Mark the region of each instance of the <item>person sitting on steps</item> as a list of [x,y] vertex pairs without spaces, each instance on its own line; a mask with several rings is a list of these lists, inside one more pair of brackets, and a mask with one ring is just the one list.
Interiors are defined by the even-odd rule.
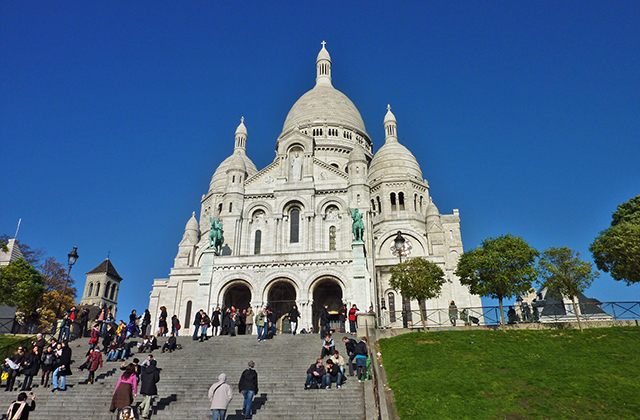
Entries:
[[319,357],[323,358],[326,356],[332,356],[335,350],[335,344],[329,333],[327,333],[322,343],[321,356]]
[[326,362],[327,367],[326,370],[326,374],[323,379],[323,386],[327,389],[331,389],[331,382],[336,382],[338,390],[341,388],[342,380],[342,374],[338,365],[334,364],[333,360],[329,359]]
[[324,377],[326,373],[325,367],[323,365],[323,360],[319,357],[314,365],[313,363],[308,369],[307,372],[307,378],[305,384],[305,390],[310,389],[313,383],[315,383],[316,387],[322,386]]
[[174,334],[170,332],[170,335],[168,339],[165,343],[162,348],[161,353],[165,353],[166,350],[169,354],[170,353],[176,349],[176,339]]

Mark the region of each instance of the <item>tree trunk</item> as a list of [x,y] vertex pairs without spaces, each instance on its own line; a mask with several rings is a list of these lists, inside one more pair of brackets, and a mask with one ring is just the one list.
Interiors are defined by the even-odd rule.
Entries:
[[571,297],[572,301],[574,310],[574,312],[576,316],[580,331],[583,332],[583,330],[580,319],[575,299],[575,295]]
[[[420,312],[422,326],[423,328],[423,332],[427,332],[426,326],[425,317],[426,308],[423,311],[422,305],[419,304],[419,308]],[[426,304],[425,306],[426,307]]]
[[501,327],[503,331],[506,331],[505,321],[504,317],[503,304],[503,299],[501,296],[499,299],[500,312],[501,318]]

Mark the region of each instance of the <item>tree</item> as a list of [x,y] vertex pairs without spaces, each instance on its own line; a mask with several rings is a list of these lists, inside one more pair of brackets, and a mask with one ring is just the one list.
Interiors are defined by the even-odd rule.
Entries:
[[583,331],[576,303],[576,296],[581,293],[590,286],[593,281],[600,275],[598,271],[593,272],[591,263],[580,260],[578,252],[574,254],[573,250],[567,247],[555,248],[557,247],[551,247],[542,254],[538,264],[540,275],[543,281],[540,283],[545,287],[553,294],[560,296],[568,296],[572,301],[574,310],[580,330]]
[[38,311],[40,314],[40,323],[42,327],[47,328],[55,322],[57,315],[57,311],[61,298],[64,286],[66,280],[67,286],[61,309],[63,311],[67,311],[72,307],[76,305],[75,297],[77,292],[74,286],[74,280],[68,275],[68,270],[53,257],[48,257],[40,268],[42,274],[45,281],[45,291],[38,305]]
[[629,285],[640,282],[640,194],[626,202],[618,206],[617,210],[613,213],[610,227],[600,233],[591,245],[589,249],[598,268],[603,271],[610,272],[612,278],[619,281],[623,280]]
[[32,316],[36,312],[37,304],[41,297],[44,291],[44,280],[41,274],[22,257],[13,261],[7,266],[0,268],[0,304],[15,306],[28,317]]
[[478,248],[464,253],[460,258],[455,274],[460,278],[460,283],[469,287],[471,293],[499,300],[502,328],[505,329],[503,298],[509,298],[526,293],[531,289],[532,282],[536,279],[537,273],[535,266],[535,260],[539,253],[520,237],[515,237],[509,234],[494,238],[485,239]]
[[[405,298],[418,300],[420,302],[440,296],[442,285],[446,282],[443,270],[436,264],[421,257],[417,257],[396,265],[391,268],[391,273],[390,286],[401,293]],[[425,322],[424,311],[420,310],[422,325],[425,326]]]

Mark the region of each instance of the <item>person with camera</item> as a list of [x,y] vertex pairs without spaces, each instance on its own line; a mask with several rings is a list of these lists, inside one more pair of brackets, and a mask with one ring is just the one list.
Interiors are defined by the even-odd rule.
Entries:
[[7,420],[28,420],[29,416],[29,412],[34,411],[36,407],[35,398],[36,400],[35,394],[32,392],[27,393],[21,392],[18,396],[17,400],[12,403],[9,408],[7,414]]

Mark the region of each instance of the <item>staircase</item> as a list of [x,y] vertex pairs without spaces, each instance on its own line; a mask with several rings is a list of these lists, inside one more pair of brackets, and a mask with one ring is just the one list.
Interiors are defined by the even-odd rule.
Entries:
[[[241,412],[243,399],[237,388],[238,381],[249,360],[255,361],[259,382],[259,389],[252,406],[254,420],[278,419],[287,420],[360,420],[365,419],[365,410],[363,384],[352,377],[339,389],[333,384],[331,389],[304,390],[307,369],[320,355],[321,340],[318,334],[310,335],[279,335],[271,340],[257,342],[257,336],[216,337],[202,343],[192,341],[191,337],[179,337],[178,342],[183,348],[175,352],[162,354],[157,349],[153,354],[161,371],[157,397],[155,398],[152,419],[178,419],[203,420],[211,418],[210,403],[207,396],[208,389],[222,372],[227,373],[227,380],[235,393],[227,411],[227,420],[244,419]],[[39,388],[40,377],[34,378],[37,409],[30,413],[30,420],[73,419],[111,420],[117,417],[109,411],[112,394],[120,373],[120,362],[104,362],[104,367],[96,372],[96,382],[92,385],[86,384],[88,373],[79,371],[76,367],[83,363],[88,346],[88,338],[70,342],[74,358],[73,375],[67,377],[67,391],[51,393],[49,388]],[[0,388],[0,412],[3,420],[8,405],[16,399],[18,392],[6,392]],[[346,351],[339,334],[335,338],[338,351],[346,357]],[[147,354],[135,354],[142,362]],[[138,395],[133,405],[142,401],[142,396]],[[18,376],[16,383],[22,384],[23,376]],[[158,339],[159,345],[165,339]]]

